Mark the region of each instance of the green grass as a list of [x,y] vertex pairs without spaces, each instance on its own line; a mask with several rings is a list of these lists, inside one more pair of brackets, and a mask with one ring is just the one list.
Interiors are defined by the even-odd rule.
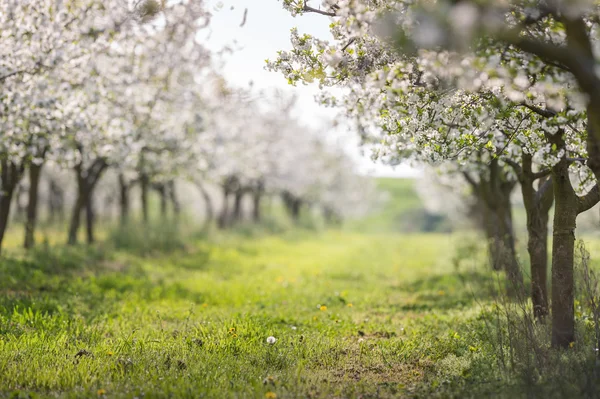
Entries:
[[[436,341],[424,342],[425,337],[454,342],[452,351],[469,354],[469,346],[478,344],[454,337],[461,323],[478,312],[471,292],[461,288],[460,278],[448,266],[452,239],[441,235],[415,236],[363,235],[345,232],[328,232],[318,235],[299,232],[282,237],[265,236],[251,239],[235,236],[221,236],[210,241],[197,241],[186,251],[150,259],[117,252],[79,248],[40,251],[23,260],[6,259],[1,262],[0,339],[0,396],[36,394],[40,397],[91,397],[101,390],[109,397],[163,397],[168,395],[194,397],[264,397],[267,392],[274,392],[280,397],[322,397],[372,395],[392,396],[412,392],[424,378],[433,356],[445,358],[443,353],[435,353]],[[478,271],[468,271],[477,291],[490,276]],[[265,342],[269,335],[278,338],[273,346]]]
[[[119,398],[207,397],[217,398],[299,398],[494,397],[578,397],[598,393],[594,349],[589,310],[577,305],[578,343],[568,352],[547,352],[548,326],[535,326],[535,333],[541,337],[545,370],[530,366],[532,348],[521,341],[499,349],[499,342],[507,343],[516,318],[508,320],[497,288],[504,283],[501,276],[489,271],[476,234],[407,234],[377,230],[391,227],[391,219],[418,207],[408,181],[381,180],[381,188],[395,193],[380,212],[365,222],[369,232],[296,229],[275,236],[260,228],[201,236],[187,230],[142,231],[135,229],[100,232],[107,239],[94,247],[53,245],[62,241],[60,234],[47,231],[51,243],[26,254],[19,250],[21,231],[10,232],[8,255],[0,260],[0,397]],[[600,256],[600,241],[591,241],[592,257]],[[278,339],[274,345],[266,342],[270,335]]]

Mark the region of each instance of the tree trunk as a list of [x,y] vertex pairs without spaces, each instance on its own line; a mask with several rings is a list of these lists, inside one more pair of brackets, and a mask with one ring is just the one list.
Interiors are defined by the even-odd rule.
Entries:
[[523,285],[523,277],[516,255],[511,202],[510,197],[516,182],[510,180],[503,169],[496,158],[487,166],[488,170],[481,170],[478,182],[467,173],[462,173],[471,186],[476,197],[476,208],[480,213],[480,222],[488,240],[488,252],[491,266],[495,270],[504,270],[507,275],[511,290],[518,294],[522,293]]
[[86,203],[86,194],[84,190],[85,188],[78,175],[78,194],[75,203],[74,202],[70,223],[68,237],[68,244],[73,245],[77,243],[77,234],[79,230],[81,215],[83,209]]
[[253,211],[252,215],[253,217],[253,221],[256,223],[260,223],[261,219],[261,205],[262,193],[258,190],[253,193]]
[[75,168],[77,178],[78,192],[77,198],[74,205],[69,229],[68,240],[68,244],[73,245],[77,243],[77,235],[80,225],[81,214],[85,207],[86,213],[87,243],[94,243],[94,213],[92,199],[94,189],[102,174],[108,165],[104,159],[96,159],[87,170],[83,170],[82,165],[77,165]]
[[575,338],[574,303],[574,250],[576,219],[578,212],[577,198],[570,181],[568,161],[563,159],[553,167],[553,185],[555,201],[552,261],[552,346],[566,348]]
[[170,180],[167,186],[168,188],[169,197],[172,204],[174,215],[176,219],[179,215],[181,211],[181,206],[178,199],[176,189],[175,180]]
[[64,220],[64,194],[62,188],[52,179],[50,179],[49,184],[49,191],[48,206],[49,218],[52,223],[60,222],[61,224]]
[[239,223],[242,219],[242,205],[243,195],[243,191],[241,188],[237,190],[236,191],[234,195],[234,200],[233,219],[234,223]]
[[22,167],[6,160],[2,160],[0,163],[0,173],[2,186],[0,188],[0,252],[1,254],[3,239],[8,225],[8,221],[10,214],[10,208],[15,189],[21,179],[23,171]]
[[86,211],[86,229],[87,243],[92,244],[95,242],[94,231],[95,213],[93,197],[93,188],[88,187],[88,191],[86,195],[85,209]]
[[205,203],[205,219],[203,229],[204,230],[208,229],[214,217],[214,212],[213,207],[212,200],[209,194],[205,188],[201,183],[197,183],[197,186],[200,191],[202,196]]
[[167,216],[167,197],[166,188],[165,184],[160,183],[157,188],[157,192],[159,193],[160,201],[160,214],[162,221],[166,220]]
[[223,187],[223,204],[220,215],[218,220],[218,224],[219,228],[223,229],[227,227],[228,223],[229,213],[229,191],[227,187]]
[[43,163],[39,165],[31,163],[29,167],[29,189],[27,209],[26,215],[27,217],[25,228],[24,248],[28,249],[33,247],[35,243],[35,230],[37,219],[37,214],[39,183]]
[[302,203],[303,202],[299,199],[293,199],[291,206],[291,213],[292,217],[296,222],[299,220]]
[[147,174],[141,174],[140,178],[141,196],[142,218],[144,223],[148,223],[149,220],[148,199],[149,180]]
[[528,222],[528,251],[530,259],[531,279],[531,294],[534,316],[537,320],[541,320],[547,316],[549,311],[547,281],[548,255],[548,213],[537,219],[536,223],[531,225]]
[[130,206],[129,199],[129,187],[123,174],[120,173],[118,177],[119,181],[120,193],[120,222],[121,226],[126,226],[129,220],[129,210]]

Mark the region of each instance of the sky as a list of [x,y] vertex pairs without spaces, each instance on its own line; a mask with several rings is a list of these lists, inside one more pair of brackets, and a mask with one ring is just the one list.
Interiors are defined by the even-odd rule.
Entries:
[[[330,19],[322,15],[308,14],[294,18],[282,7],[281,0],[209,0],[213,16],[210,26],[208,45],[215,50],[228,46],[234,51],[223,56],[224,62],[221,72],[230,84],[245,87],[252,85],[252,89],[258,96],[260,92],[270,93],[277,89],[287,93],[296,93],[297,99],[296,116],[304,123],[318,129],[324,129],[323,133],[335,137],[356,160],[359,170],[363,173],[378,176],[403,177],[414,177],[419,173],[408,166],[391,167],[386,165],[376,164],[370,159],[368,154],[361,155],[362,151],[358,147],[357,135],[343,127],[332,130],[333,123],[338,113],[335,109],[322,107],[315,102],[314,97],[319,90],[317,85],[299,85],[295,87],[288,84],[281,74],[264,70],[265,59],[275,59],[279,50],[291,50],[289,35],[291,27],[297,27],[300,33],[308,33],[323,38],[331,38],[328,27]],[[246,14],[245,23],[241,26]]]

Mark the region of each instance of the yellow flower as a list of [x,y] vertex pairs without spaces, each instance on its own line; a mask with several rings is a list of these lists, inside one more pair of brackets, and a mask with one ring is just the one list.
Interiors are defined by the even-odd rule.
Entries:
[[208,304],[207,303],[203,303],[201,306],[204,308],[207,308],[208,306]]
[[105,395],[106,391],[103,389],[98,389],[97,394],[98,396],[102,396]]
[[108,351],[107,354],[109,356],[113,356],[114,353],[112,351]]
[[574,342],[570,342],[569,345],[570,348],[573,348],[575,343]]
[[232,337],[234,338],[237,338],[238,336],[238,335],[234,333],[233,335],[232,333]]
[[353,307],[353,304],[352,303],[348,303],[347,306],[348,307]]
[[445,295],[445,291],[441,290],[439,290],[438,293],[438,295],[442,296]]
[[326,305],[322,305],[321,307],[320,305],[320,309],[321,311],[325,311],[327,310],[327,306]]
[[235,333],[236,329],[233,327],[229,329],[229,333],[231,334]]
[[283,283],[285,280],[283,276],[278,276],[276,280],[277,283]]
[[276,393],[270,391],[266,393],[265,394],[265,398],[268,399],[276,399],[277,397]]

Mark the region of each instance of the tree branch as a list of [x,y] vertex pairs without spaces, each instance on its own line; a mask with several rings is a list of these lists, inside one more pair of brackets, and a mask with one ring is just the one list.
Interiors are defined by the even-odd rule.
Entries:
[[531,104],[529,104],[525,102],[522,102],[517,105],[519,105],[525,107],[537,114],[543,117],[548,118],[556,116],[556,112],[551,110],[545,109],[540,108]]
[[314,8],[309,6],[305,3],[303,9],[304,12],[310,12],[319,14],[327,16],[334,17],[338,15],[334,12],[329,12]]
[[578,197],[578,208],[577,206],[578,213],[584,212],[590,209],[600,201],[600,190],[597,183],[587,194],[581,197]]

